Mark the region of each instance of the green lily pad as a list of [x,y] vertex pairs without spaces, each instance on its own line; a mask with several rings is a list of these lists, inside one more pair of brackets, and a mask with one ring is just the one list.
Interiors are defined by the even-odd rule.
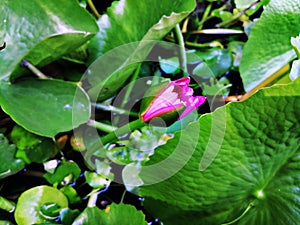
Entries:
[[0,161],[0,178],[10,175],[24,168],[24,163],[21,159],[17,159],[15,156],[16,152],[16,148],[15,145],[10,145],[8,142],[7,138],[2,134],[0,134],[0,156],[1,154]]
[[99,210],[97,207],[90,208],[86,208],[79,216],[74,222],[73,225],[81,224],[82,225],[98,224],[99,225],[111,225],[115,224],[130,225],[145,225],[149,224],[145,221],[145,216],[142,212],[137,210],[134,206],[130,205],[122,204],[116,204],[112,203],[114,204],[109,205],[107,209],[104,211]]
[[[167,0],[163,1],[155,0],[148,1],[123,0],[116,2],[108,9],[107,14],[103,15],[99,21],[100,32],[91,41],[89,50],[90,54],[90,64],[94,62],[88,71],[87,76],[89,83],[93,86],[89,92],[90,96],[97,97],[100,99],[104,99],[114,94],[118,89],[122,87],[124,83],[132,73],[145,58],[156,43],[155,40],[160,40],[178,23],[186,17],[195,8],[195,1],[191,0],[182,1],[176,0]],[[101,73],[98,72],[101,67]],[[100,90],[100,95],[98,96]]]
[[54,204],[58,207],[62,209],[68,207],[68,201],[66,197],[58,190],[52,187],[46,186],[37,186],[26,191],[22,193],[18,200],[15,213],[15,218],[18,225],[28,225],[44,223],[48,221],[41,213],[41,207],[47,204]]
[[300,151],[299,144],[300,122],[300,78],[288,85],[279,85],[261,90],[244,102],[231,103],[203,116],[196,122],[189,124],[186,129],[176,133],[174,138],[161,147],[157,148],[156,152],[142,169],[140,176],[146,185],[139,188],[139,192],[145,199],[145,206],[149,213],[158,218],[166,225],[188,224],[192,225],[205,224],[234,224],[245,225],[249,224],[296,225],[300,220],[300,194],[299,190],[300,180]]
[[95,21],[88,12],[78,5],[78,1],[74,0],[67,1],[61,0],[54,1],[40,0],[23,0],[21,3],[16,1],[5,1],[1,3],[0,10],[0,40],[5,40],[6,44],[6,48],[1,52],[0,57],[1,64],[0,73],[2,79],[9,76],[12,80],[27,71],[21,68],[20,63],[24,58],[39,67],[47,64],[76,49],[92,37],[98,30]]
[[290,38],[299,35],[300,27],[300,0],[284,0],[280,1],[274,0],[270,0],[270,3],[265,8],[259,20],[255,24],[251,31],[250,36],[244,47],[240,68],[241,75],[245,89],[247,92],[251,90],[296,57],[296,55],[290,42]]
[[[0,83],[0,104],[2,108],[7,114],[11,116],[14,121],[29,131],[38,135],[49,137],[54,137],[57,133],[71,130],[88,120],[90,115],[90,103],[88,97],[82,89],[74,83],[57,80],[48,80],[27,79],[11,84],[4,82]],[[76,101],[74,100],[76,95]]]

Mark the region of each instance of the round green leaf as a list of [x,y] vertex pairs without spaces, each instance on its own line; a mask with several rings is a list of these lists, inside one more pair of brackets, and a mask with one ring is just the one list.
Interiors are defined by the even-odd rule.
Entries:
[[[146,185],[139,188],[140,193],[145,199],[145,206],[148,212],[162,220],[165,225],[176,225],[187,224],[193,225],[204,224],[229,224],[239,218],[235,224],[242,225],[254,224],[291,225],[299,225],[300,217],[300,160],[299,136],[300,130],[300,78],[288,85],[280,85],[261,90],[244,102],[232,103],[218,109],[214,112],[203,116],[196,122],[189,124],[186,129],[176,133],[175,137],[164,145],[156,149],[156,153],[151,158],[146,167],[142,167],[140,175]],[[182,164],[182,168],[177,167],[184,159],[188,159]],[[155,182],[158,178],[164,178],[159,181]]]
[[18,201],[15,213],[15,218],[18,225],[29,225],[43,223],[47,221],[41,214],[40,210],[42,206],[51,203],[55,204],[61,208],[65,208],[68,207],[68,201],[66,197],[58,190],[54,188],[47,186],[39,186],[28,190],[22,193],[18,200]]
[[[57,80],[49,80],[27,79],[11,84],[4,82],[0,83],[0,103],[2,108],[7,114],[11,116],[13,120],[26,129],[31,132],[42,136],[51,137],[55,136],[58,133],[71,130],[88,120],[90,116],[90,103],[88,97],[82,89],[74,83]],[[76,102],[74,100],[76,95]]]
[[117,224],[128,225],[147,225],[147,222],[145,220],[145,216],[142,212],[137,210],[134,206],[123,204],[110,204],[105,211],[101,211],[96,207],[90,208],[86,208],[79,216],[74,222],[73,225],[89,225],[93,224],[104,225],[113,225]]

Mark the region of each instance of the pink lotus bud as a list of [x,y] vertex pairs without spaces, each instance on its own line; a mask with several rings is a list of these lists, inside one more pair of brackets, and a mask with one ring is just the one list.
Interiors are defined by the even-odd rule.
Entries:
[[187,86],[190,82],[190,77],[185,77],[177,80],[172,81],[160,91],[158,95],[152,100],[150,104],[146,109],[141,115],[141,120],[145,122],[157,117],[161,117],[167,114],[176,112],[180,114],[178,120],[179,120],[186,116],[197,108],[206,101],[206,97],[202,96],[193,96],[193,89]]

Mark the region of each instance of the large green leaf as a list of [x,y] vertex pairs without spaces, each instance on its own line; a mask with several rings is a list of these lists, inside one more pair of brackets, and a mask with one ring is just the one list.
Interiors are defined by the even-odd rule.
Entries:
[[0,178],[10,175],[24,168],[24,162],[20,159],[15,158],[16,150],[16,149],[15,145],[11,145],[9,144],[7,139],[2,135],[4,134],[0,134],[0,156],[1,154],[0,161]]
[[95,207],[91,208],[86,208],[80,216],[74,221],[73,225],[88,225],[92,224],[105,225],[115,225],[119,224],[126,225],[147,225],[147,222],[145,220],[145,215],[141,212],[135,209],[134,206],[123,204],[111,204],[105,211],[99,210],[99,209]]
[[[195,0],[166,0],[162,1],[156,0],[147,1],[121,0],[112,5],[108,10],[107,15],[103,15],[99,22],[100,31],[96,37],[92,39],[92,43],[90,47],[91,58],[90,63],[95,62],[90,69],[88,75],[89,82],[95,87],[90,91],[91,95],[98,95],[99,90],[105,90],[98,98],[103,99],[115,93],[126,81],[137,65],[132,65],[120,73],[113,73],[118,69],[123,68],[134,62],[142,62],[153,46],[153,42],[147,42],[153,40],[160,40],[178,23],[188,15],[195,7]],[[99,58],[102,54],[106,54]]]
[[58,208],[64,208],[68,207],[68,201],[66,197],[58,190],[52,187],[46,186],[37,186],[26,191],[22,193],[18,200],[15,213],[15,218],[18,225],[25,225],[40,224],[49,221],[47,218],[42,215],[41,208],[44,204],[56,204]]
[[[48,80],[27,79],[11,84],[4,82],[0,83],[0,104],[2,108],[7,114],[11,116],[13,120],[26,129],[36,134],[43,136],[52,137],[60,132],[72,130],[74,128],[87,121],[90,115],[90,103],[88,97],[82,89],[74,83],[57,80]],[[76,101],[74,100],[76,96]]]
[[72,51],[80,46],[93,36],[98,30],[97,26],[94,20],[83,8],[79,6],[78,1],[74,0],[70,0],[66,1],[62,0],[49,1],[45,0],[29,0],[15,1],[3,0],[0,6],[0,42],[4,41],[7,43],[5,50],[1,51],[0,58],[1,63],[0,72],[0,78],[4,78],[10,76],[14,78],[22,74],[25,70],[20,67],[21,60],[25,58],[33,64],[39,66],[45,65],[67,53]]
[[141,176],[145,184],[150,185],[140,187],[140,194],[146,199],[145,206],[148,211],[159,218],[167,225],[188,224],[192,225],[205,224],[224,224],[233,220],[245,213],[235,224],[243,225],[250,224],[262,225],[267,224],[278,225],[276,224],[294,225],[299,224],[300,218],[300,144],[299,140],[300,128],[300,79],[288,85],[280,85],[264,89],[260,91],[246,101],[227,104],[214,112],[203,116],[196,122],[190,124],[186,129],[176,133],[175,137],[166,144],[158,148],[148,164],[142,168]]
[[254,26],[250,34],[249,40],[245,45],[241,62],[240,69],[241,75],[246,91],[250,91],[259,84],[281,68],[296,56],[290,43],[290,38],[299,35],[300,29],[300,0],[284,0],[280,1],[276,0],[271,0],[269,4],[265,8],[263,13],[258,21]]

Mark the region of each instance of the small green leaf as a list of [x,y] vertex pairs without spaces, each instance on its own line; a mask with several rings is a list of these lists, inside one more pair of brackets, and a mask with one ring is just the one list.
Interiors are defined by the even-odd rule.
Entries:
[[10,145],[8,142],[8,141],[5,136],[2,135],[4,134],[0,134],[0,156],[1,154],[0,161],[0,178],[10,175],[24,168],[24,162],[20,159],[15,158],[16,150],[15,145]]
[[15,213],[15,218],[18,225],[28,225],[44,223],[49,220],[42,216],[40,211],[42,207],[48,204],[54,204],[59,208],[63,208],[68,207],[68,201],[66,197],[62,193],[56,189],[52,187],[46,186],[37,186],[26,191],[22,193],[18,200],[18,201]]
[[53,153],[54,152],[56,147],[52,139],[41,137],[31,133],[19,126],[15,126],[12,131],[10,135],[10,137],[11,141],[15,144],[18,149],[17,154],[16,152],[16,157],[21,159],[26,163],[28,164],[32,162],[40,163],[45,161],[50,158],[50,157]]
[[60,210],[60,217],[63,225],[71,225],[75,219],[80,213],[80,211],[78,209],[72,210],[68,208],[67,208]]
[[166,59],[161,59],[163,58],[159,57],[159,63],[161,68],[165,73],[170,74],[175,74],[179,72],[180,72],[180,68],[179,61],[178,57],[174,57]]
[[101,161],[97,159],[96,160],[95,164],[96,170],[96,172],[93,172],[87,171],[84,173],[86,181],[91,187],[96,188],[104,188],[109,186],[111,182],[114,178],[114,174],[112,173],[111,172],[111,167],[108,161]]
[[142,212],[137,210],[134,206],[125,204],[111,204],[106,211],[108,212],[101,211],[101,221],[102,221],[100,225],[123,224],[121,225],[145,225],[149,224],[145,221],[145,216]]
[[[233,62],[232,57],[232,56],[229,50],[225,49],[217,48],[213,48],[205,51],[198,51],[194,54],[196,54],[206,63],[208,67],[216,77],[221,75],[228,71],[231,67]],[[211,75],[207,70],[207,76],[209,73],[209,77]],[[203,68],[200,69],[203,70]],[[201,65],[204,66],[206,65]]]
[[68,198],[69,203],[72,204],[80,202],[81,200],[80,196],[79,196],[74,188],[70,186],[67,185],[63,187],[59,190]]
[[61,208],[58,204],[54,203],[47,203],[43,204],[40,208],[40,215],[46,219],[53,220],[57,219],[59,215],[59,213],[61,209]]
[[5,82],[0,83],[0,103],[2,108],[7,114],[11,116],[13,120],[26,129],[35,134],[48,137],[54,137],[57,133],[71,130],[88,120],[90,115],[90,103],[88,97],[82,89],[74,83],[57,80],[48,80],[26,79],[12,84],[9,84]]
[[200,77],[206,79],[214,78],[215,76],[211,69],[210,68],[207,63],[203,62],[200,63],[194,68],[192,73],[195,75]]
[[258,92],[246,101],[227,104],[212,113],[204,115],[196,122],[189,124],[186,129],[176,133],[174,138],[158,148],[139,174],[146,185],[139,188],[139,192],[145,199],[145,208],[152,216],[157,217],[166,225],[175,225],[188,224],[192,225],[205,224],[229,224],[237,218],[240,219],[234,224],[243,225],[253,224],[294,225],[299,224],[300,214],[300,194],[299,190],[300,180],[300,151],[299,144],[300,122],[300,78],[287,85],[279,85],[264,89]]
[[72,225],[89,225],[93,224],[102,225],[115,225],[119,224],[126,225],[145,225],[149,224],[145,221],[145,216],[142,212],[137,210],[134,206],[122,204],[114,204],[114,203],[110,205],[103,211],[100,210],[96,207],[90,208],[86,208],[79,216],[74,222]]
[[11,76],[10,78],[13,79],[21,75],[25,70],[21,68],[20,63],[24,58],[39,67],[47,64],[59,58],[67,53],[74,51],[92,37],[98,30],[95,21],[89,13],[78,5],[78,1],[72,0],[67,1],[61,0],[52,1],[42,0],[22,0],[21,4],[15,1],[3,1],[0,7],[0,36],[1,40],[5,40],[7,44],[5,51],[1,52],[0,59],[1,63],[0,74],[2,79]]
[[94,172],[86,171],[85,171],[84,175],[87,183],[92,187],[96,189],[100,188],[104,188],[108,186],[112,182],[107,177],[102,174],[98,174]]
[[102,224],[101,217],[101,211],[99,208],[95,207],[86,207],[83,212],[78,216],[72,224],[73,225],[90,225],[95,224],[100,225]]
[[244,47],[240,68],[241,75],[245,89],[248,92],[277,71],[293,59],[296,57],[295,53],[290,43],[290,38],[299,35],[300,27],[300,0],[271,0],[269,4],[265,8],[259,20],[255,24],[250,33],[250,36]]
[[60,183],[67,184],[74,182],[80,175],[81,171],[79,167],[76,163],[69,161],[63,161],[56,169],[54,173],[49,173],[44,174],[44,177],[49,183],[54,184]]

